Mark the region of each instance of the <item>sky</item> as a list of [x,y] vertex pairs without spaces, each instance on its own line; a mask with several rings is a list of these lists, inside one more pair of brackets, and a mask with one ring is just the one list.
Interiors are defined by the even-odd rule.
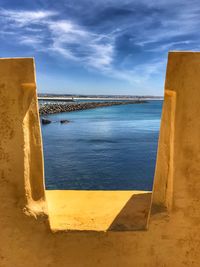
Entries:
[[163,95],[163,91],[168,51],[181,50],[191,50],[196,51],[200,50],[200,0],[87,0],[28,0],[0,0],[0,57],[34,57],[36,65],[37,85],[39,93],[88,94],[147,95]]

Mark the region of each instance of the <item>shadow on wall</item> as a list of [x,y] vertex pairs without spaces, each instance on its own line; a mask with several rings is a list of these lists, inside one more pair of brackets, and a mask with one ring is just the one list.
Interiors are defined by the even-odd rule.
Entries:
[[123,208],[116,217],[110,226],[108,230],[109,231],[127,231],[138,230],[142,230],[146,229],[147,225],[151,201],[151,193],[140,193],[142,194],[133,195],[128,201]]

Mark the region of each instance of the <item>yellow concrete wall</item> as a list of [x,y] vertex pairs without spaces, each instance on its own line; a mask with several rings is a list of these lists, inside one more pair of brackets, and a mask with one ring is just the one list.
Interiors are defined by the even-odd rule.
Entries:
[[35,77],[34,62],[31,58],[24,59],[1,59],[0,62],[0,132],[0,157],[1,175],[10,187],[6,191],[12,189],[18,200],[17,200],[22,207],[26,207],[27,212],[32,211],[37,213],[44,212],[45,206],[44,186],[43,177],[43,160],[39,120],[37,109],[38,102],[37,104]]
[[166,267],[170,266],[200,266],[200,163],[200,53],[193,53],[180,52],[169,54],[165,90],[165,96],[160,135],[151,214],[148,231],[118,232],[62,232],[52,233],[49,227],[43,182],[43,163],[35,86],[34,64],[32,59],[0,59],[0,201],[0,230],[0,267],[46,267],[56,266],[60,267],[69,266],[81,267],[106,266]]

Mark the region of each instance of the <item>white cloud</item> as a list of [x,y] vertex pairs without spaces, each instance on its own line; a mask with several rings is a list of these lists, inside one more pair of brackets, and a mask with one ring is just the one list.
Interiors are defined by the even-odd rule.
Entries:
[[[90,69],[95,69],[108,76],[127,81],[132,84],[143,85],[145,84],[153,73],[157,73],[160,68],[161,64],[156,62],[140,65],[136,67],[133,65],[132,70],[121,69],[121,71],[112,65],[115,54],[115,47],[114,45],[115,39],[121,32],[120,28],[108,34],[100,34],[94,33],[75,23],[69,20],[60,20],[51,18],[57,13],[48,11],[37,11],[33,12],[31,11],[21,12],[23,11],[0,10],[0,15],[4,17],[9,22],[11,22],[12,30],[15,25],[17,29],[22,31],[17,33],[14,37],[18,39],[20,44],[21,44],[33,47],[35,50],[59,54],[69,60],[75,61]],[[48,42],[46,42],[46,36],[48,36]]]
[[41,40],[40,36],[35,35],[34,37],[24,36],[22,36],[19,40],[20,44],[31,46],[36,48],[37,49],[40,47],[38,46],[42,44],[42,40]]
[[[5,38],[6,34],[9,35],[10,40],[17,40],[19,44],[29,46],[36,50],[58,55],[62,56],[67,60],[72,60],[85,67],[91,69],[95,69],[108,76],[127,81],[132,84],[147,84],[151,77],[155,74],[161,73],[165,66],[165,62],[155,59],[144,59],[145,64],[137,65],[132,65],[128,70],[122,62],[114,65],[114,61],[117,53],[116,48],[116,42],[117,38],[127,33],[131,33],[131,41],[133,45],[137,45],[147,52],[157,52],[161,53],[165,52],[169,49],[175,49],[179,47],[185,47],[189,44],[194,50],[198,47],[187,37],[183,37],[189,34],[194,34],[198,35],[200,23],[199,19],[200,7],[197,6],[188,8],[188,4],[183,3],[177,8],[178,1],[169,0],[167,6],[166,1],[162,0],[160,2],[152,0],[136,0],[135,4],[144,4],[151,8],[159,6],[169,13],[156,12],[148,16],[143,15],[142,19],[132,17],[124,24],[116,23],[116,27],[99,32],[93,28],[86,28],[75,22],[75,20],[60,19],[61,15],[57,12],[45,10],[29,11],[0,9],[0,19],[1,27],[0,36]],[[116,3],[118,6],[120,2],[111,0],[109,3]],[[133,1],[126,0],[127,5]],[[177,41],[172,38],[183,38]],[[132,56],[131,60],[134,60]]]
[[112,69],[107,70],[107,73],[111,76],[116,78],[117,79],[121,79],[127,81],[131,84],[137,87],[149,87],[148,82],[154,75],[158,75],[165,70],[166,63],[166,59],[156,59],[158,60],[153,60],[147,63],[141,64],[134,66],[128,70],[127,69],[119,70],[110,68]]
[[[18,40],[20,44],[28,45],[39,51],[45,51],[51,53],[53,52],[59,54],[67,59],[77,61],[87,67],[91,67],[100,70],[104,70],[110,66],[113,60],[114,50],[112,34],[106,35],[94,33],[69,20],[53,19],[57,14],[57,12],[40,10],[36,11],[10,10],[0,9],[0,17],[3,27],[0,33],[1,35],[12,34],[14,38]],[[47,45],[46,38],[48,35],[48,43]]]
[[87,31],[83,29],[81,29],[81,27],[75,24],[68,20],[58,20],[60,21],[48,22],[48,24],[49,28],[52,33],[56,35],[60,35],[61,34],[65,36],[63,37],[69,41],[67,42],[72,42],[76,41],[77,38],[85,38],[89,37],[90,33]]
[[14,10],[10,10],[0,9],[0,16],[5,20],[7,20],[7,22],[14,23],[15,28],[16,26],[21,27],[35,23],[41,23],[48,18],[49,18],[57,14],[56,12],[40,10],[38,11],[32,11]]
[[167,52],[167,51],[175,49],[178,50],[183,50],[184,47],[188,45],[190,45],[194,43],[195,45],[195,42],[190,40],[183,40],[185,41],[180,41],[172,42],[161,44],[158,45],[153,47],[154,48],[147,48],[146,51],[153,52],[159,52],[163,51]]
[[93,33],[76,24],[75,24],[68,20],[61,20],[63,21],[49,22],[48,23],[49,30],[52,38],[52,44],[49,48],[49,50],[55,51],[70,59],[73,59],[82,63],[89,67],[93,67],[99,69],[104,69],[112,63],[113,57],[113,52],[114,48],[112,42],[113,41],[111,37],[105,37],[104,35]]
[[[200,13],[200,8],[198,4],[193,6],[188,3],[183,2],[178,7],[176,2],[170,2],[165,8],[163,13],[152,15],[151,20],[153,21],[149,22],[149,17],[143,19],[138,29],[142,31],[135,40],[135,44],[142,46],[144,49],[150,45],[163,42],[167,45],[170,43],[173,38],[180,38],[185,36],[194,34],[199,37],[199,31],[200,23],[199,19]],[[151,23],[155,23],[154,28],[153,26],[149,27],[149,23],[151,26]],[[182,40],[185,41],[187,42],[187,40]]]
[[89,46],[91,50],[94,52],[90,55],[88,55],[87,60],[90,66],[97,68],[107,69],[112,63],[114,51],[114,48],[112,44],[110,43],[109,43],[105,45],[103,44],[99,44],[95,42],[89,45]]

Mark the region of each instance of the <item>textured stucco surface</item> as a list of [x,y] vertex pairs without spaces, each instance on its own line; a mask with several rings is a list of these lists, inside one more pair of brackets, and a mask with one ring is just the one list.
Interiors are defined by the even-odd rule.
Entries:
[[118,230],[123,231],[142,230],[146,229],[149,215],[151,199],[151,193],[146,191],[104,191],[64,190],[46,190],[46,196],[48,207],[48,212],[51,229],[54,231],[63,230],[80,230],[97,231]]
[[200,267],[200,261],[200,160],[200,53],[169,53],[165,90],[165,95],[154,187],[153,196],[153,203],[148,230],[144,231],[120,232],[111,231],[107,232],[51,232],[48,221],[48,213],[45,202],[45,194],[43,184],[43,164],[39,124],[35,88],[34,68],[32,59],[0,59],[0,201],[0,225],[1,229],[0,238],[0,267],[30,267],[73,266],[78,267],[109,266],[142,266],[151,267],[160,266],[164,267],[179,266]]

